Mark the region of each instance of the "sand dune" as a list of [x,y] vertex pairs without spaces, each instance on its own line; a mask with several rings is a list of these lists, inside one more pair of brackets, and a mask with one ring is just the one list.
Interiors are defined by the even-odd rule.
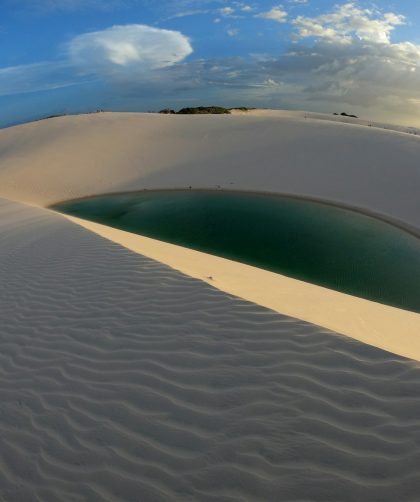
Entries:
[[0,492],[2,500],[95,500],[156,501],[160,500],[275,501],[417,501],[420,486],[420,440],[420,368],[418,364],[271,311],[226,294],[102,238],[50,212],[4,201],[0,201],[0,275],[3,286],[0,290],[1,345],[0,364]]
[[[55,118],[0,131],[0,196],[42,206],[65,199],[113,191],[177,187],[225,188],[304,195],[342,204],[375,213],[408,228],[416,234],[420,234],[420,201],[417,194],[420,183],[420,138],[411,134],[365,126],[361,120],[299,112],[256,110],[250,113],[230,116],[171,116],[155,114],[109,113]],[[254,294],[248,295],[246,285],[238,290],[222,289],[263,305],[308,321],[411,358],[420,359],[418,344],[413,344],[413,333],[420,332],[420,315],[402,313],[390,308],[382,315],[383,310],[364,302],[358,317],[354,316],[350,303],[338,293],[332,298],[330,293],[301,286],[296,295],[283,295],[284,302],[279,305],[277,288],[265,288],[263,295],[272,294],[269,303]],[[219,275],[217,286],[232,280],[225,268],[218,268],[210,275]],[[160,260],[165,250],[155,241],[156,254],[148,256]],[[247,281],[247,271],[243,268],[242,277],[236,276],[235,287]],[[168,253],[165,263],[179,269]],[[294,283],[288,282],[287,291],[294,291]]]
[[[207,284],[202,261],[193,262],[182,247],[176,253],[157,241],[139,244],[132,235],[122,237],[89,224],[88,229],[43,207],[60,200],[113,191],[187,186],[269,191],[304,195],[345,204],[394,220],[420,233],[420,139],[401,130],[387,131],[350,120],[351,124],[333,122],[326,117],[289,112],[256,111],[246,115],[189,117],[142,114],[103,114],[57,118],[0,131],[0,500],[231,501],[416,501],[420,492],[420,363],[379,349],[377,345],[420,360],[415,330],[420,334],[420,316],[375,304],[374,309],[352,297],[349,302],[331,292],[285,281],[280,275],[270,288],[264,272],[254,269],[255,287],[250,289],[248,268],[216,266]],[[356,309],[355,330],[366,334],[366,344],[296,318],[312,311],[318,324],[352,317],[350,306]]]
[[265,112],[242,116],[176,116],[153,114],[110,113],[56,118],[15,127],[0,131],[0,196],[45,206],[61,200],[106,192],[154,188],[185,187],[216,187],[307,195],[371,210],[395,219],[420,230],[420,205],[418,194],[420,183],[420,137],[397,132],[310,118],[304,119],[299,113]]

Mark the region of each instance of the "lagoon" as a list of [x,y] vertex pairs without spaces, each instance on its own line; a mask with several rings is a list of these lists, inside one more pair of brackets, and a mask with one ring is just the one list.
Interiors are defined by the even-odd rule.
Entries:
[[324,203],[281,195],[214,190],[157,190],[132,193],[103,195],[56,204],[52,208],[61,212],[131,232],[242,262],[345,293],[420,313],[420,238],[388,222],[360,212]]

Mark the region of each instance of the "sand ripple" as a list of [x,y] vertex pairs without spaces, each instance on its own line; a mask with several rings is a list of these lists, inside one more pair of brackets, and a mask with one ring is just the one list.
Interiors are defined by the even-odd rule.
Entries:
[[4,202],[0,202],[0,500],[231,501],[419,501],[420,487],[420,365],[394,355],[229,296],[158,263],[135,254],[46,211]]

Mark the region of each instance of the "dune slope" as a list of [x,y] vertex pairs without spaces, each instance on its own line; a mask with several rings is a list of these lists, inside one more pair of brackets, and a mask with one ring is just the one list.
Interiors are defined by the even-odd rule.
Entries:
[[302,114],[289,112],[257,112],[245,115],[227,116],[179,116],[133,113],[111,113],[63,117],[23,125],[0,131],[0,196],[45,206],[61,200],[106,192],[154,188],[185,187],[223,188],[290,193],[320,198],[370,210],[397,220],[420,231],[420,204],[418,193],[420,182],[420,136],[315,118],[304,118]]
[[208,500],[226,501],[265,500],[415,501],[420,489],[418,466],[420,462],[420,367],[416,363],[263,308],[221,292],[204,283],[130,251],[49,212],[1,200],[0,205],[0,320],[0,492],[2,500]]

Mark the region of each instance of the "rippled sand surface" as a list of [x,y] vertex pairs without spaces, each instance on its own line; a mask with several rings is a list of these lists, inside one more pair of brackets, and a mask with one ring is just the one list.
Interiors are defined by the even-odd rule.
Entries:
[[238,299],[110,242],[47,211],[2,201],[0,207],[0,500],[231,501],[418,501],[420,490],[420,370],[419,364]]

